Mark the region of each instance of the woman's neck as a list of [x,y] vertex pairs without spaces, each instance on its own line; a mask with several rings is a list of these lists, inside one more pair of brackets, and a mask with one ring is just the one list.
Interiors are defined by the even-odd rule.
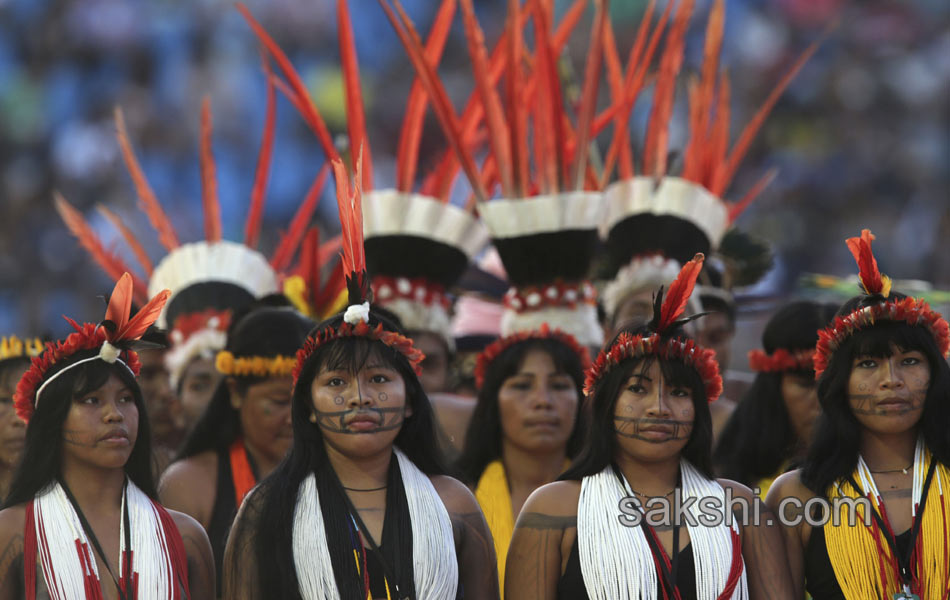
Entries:
[[111,469],[103,469],[76,464],[63,467],[61,478],[85,514],[118,511],[121,506],[123,489],[125,482],[126,474],[123,468]]
[[860,453],[871,472],[903,469],[913,464],[918,435],[916,429],[896,434],[884,434],[871,431],[866,429],[862,431],[860,446]]
[[502,460],[510,489],[521,488],[528,488],[532,490],[555,480],[565,470],[566,448],[562,448],[554,452],[528,452],[503,440],[502,447]]
[[372,489],[386,486],[390,462],[392,458],[392,449],[366,457],[352,457],[344,455],[337,450],[326,444],[326,450],[329,461],[343,487],[357,489]]
[[265,453],[259,451],[245,439],[244,446],[248,454],[255,471],[256,478],[260,481],[267,477],[280,463],[280,459],[275,460]]
[[679,473],[680,461],[678,455],[662,461],[644,462],[628,456],[622,455],[617,458],[617,464],[629,484],[633,490],[645,496],[656,497],[667,495],[679,485]]

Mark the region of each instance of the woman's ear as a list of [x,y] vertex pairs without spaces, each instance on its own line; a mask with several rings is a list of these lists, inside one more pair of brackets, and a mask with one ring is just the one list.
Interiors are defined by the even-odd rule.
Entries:
[[244,394],[240,392],[237,380],[233,377],[226,377],[225,381],[228,387],[230,403],[231,407],[235,410],[240,410],[244,399]]

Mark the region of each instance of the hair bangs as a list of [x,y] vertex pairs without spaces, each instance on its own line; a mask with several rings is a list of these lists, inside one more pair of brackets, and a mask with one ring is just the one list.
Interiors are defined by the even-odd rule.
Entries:
[[912,325],[902,321],[889,321],[880,321],[873,326],[855,331],[851,339],[851,350],[849,358],[852,360],[860,356],[866,356],[876,358],[886,358],[893,355],[896,349],[900,351],[920,351],[927,355],[933,354],[935,346],[932,334],[923,327]]

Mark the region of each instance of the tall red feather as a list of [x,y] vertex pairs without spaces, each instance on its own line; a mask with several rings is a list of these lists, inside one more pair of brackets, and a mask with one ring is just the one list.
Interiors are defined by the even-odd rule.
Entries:
[[670,286],[662,305],[660,317],[656,332],[662,333],[683,314],[702,268],[704,257],[703,253],[697,253],[691,260],[684,265],[677,277]]
[[258,22],[254,18],[243,3],[238,2],[236,5],[268,52],[275,60],[287,79],[293,92],[297,99],[294,104],[298,109],[307,124],[315,133],[328,159],[340,158],[323,118],[310,99],[308,91],[301,78],[286,55]]
[[133,285],[131,276],[128,272],[124,272],[117,281],[109,299],[105,316],[105,320],[111,322],[113,326],[112,330],[107,329],[107,338],[111,341],[122,339],[121,335],[128,321],[130,315],[133,295],[132,290]]
[[258,243],[269,175],[273,149],[276,114],[276,92],[273,75],[266,55],[262,55],[262,65],[265,73],[267,86],[267,100],[265,121],[255,174],[247,220],[245,226],[245,245],[252,249],[257,247]]
[[336,183],[336,191],[343,244],[342,261],[348,285],[350,305],[360,303],[367,299],[368,291],[363,243],[363,233],[361,199],[359,182],[360,166],[358,161],[355,185],[351,189],[348,172],[341,161],[333,160],[332,167]]
[[859,268],[859,276],[865,291],[869,294],[882,294],[885,287],[885,280],[879,270],[876,259],[873,254],[871,242],[876,238],[869,229],[863,229],[860,237],[847,238],[846,242]]
[[[420,142],[428,99],[423,85],[417,75],[413,83],[407,102],[407,106],[400,135],[397,156],[397,189],[403,192],[410,192],[415,180]],[[430,64],[439,65],[455,12],[456,0],[442,0],[426,42],[425,55]]]
[[153,265],[146,251],[136,236],[118,216],[105,206],[101,204],[97,206],[98,211],[118,229],[121,234],[145,272],[146,276],[150,277],[153,270]]
[[221,241],[221,220],[217,189],[216,170],[212,150],[212,122],[210,98],[206,96],[203,100],[201,111],[201,124],[200,159],[202,183],[202,204],[204,216],[205,234],[206,241],[211,242]]
[[[64,222],[82,246],[111,279],[116,280],[122,277],[122,274],[131,271],[123,261],[107,249],[83,217],[81,213],[69,204],[58,192],[54,192],[55,206]],[[147,299],[147,285],[137,277],[133,277],[133,286],[136,300],[143,302]]]
[[152,226],[158,234],[160,243],[169,251],[176,249],[180,244],[173,226],[162,208],[148,182],[131,146],[123,114],[120,108],[116,107],[114,111],[114,118],[117,131],[117,139],[119,143],[123,159],[133,181],[139,201],[141,207],[149,219]]
[[270,265],[278,272],[284,271],[291,262],[294,254],[298,248],[319,202],[326,180],[329,169],[329,162],[326,162],[321,168],[294,216],[288,230],[281,239],[271,258]]
[[347,123],[349,134],[351,155],[361,149],[366,161],[363,170],[362,186],[367,190],[372,190],[372,161],[369,142],[366,131],[366,123],[356,48],[348,4],[348,0],[337,0],[338,32],[345,95]]
[[605,0],[595,0],[595,13],[594,22],[588,54],[585,66],[584,82],[578,119],[574,182],[574,188],[578,190],[583,188],[586,171],[588,152],[588,143],[591,138],[591,123],[596,107],[597,95],[599,88],[601,66],[604,54],[603,49],[603,41],[607,24],[608,10],[605,4]]

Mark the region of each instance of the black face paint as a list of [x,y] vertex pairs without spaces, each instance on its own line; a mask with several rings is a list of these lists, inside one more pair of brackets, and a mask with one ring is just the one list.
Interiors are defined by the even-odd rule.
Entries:
[[[922,386],[911,390],[906,397],[898,397],[907,403],[902,405],[892,405],[882,407],[878,405],[886,395],[882,393],[852,394],[849,399],[853,413],[872,416],[901,415],[923,408],[929,386]],[[861,390],[865,386],[859,386]]]
[[93,448],[97,445],[95,442],[91,443],[81,440],[79,435],[75,431],[63,429],[63,441],[71,445],[86,448]]
[[[376,407],[368,407],[364,408],[356,408],[340,411],[327,412],[315,410],[317,425],[322,429],[329,432],[347,434],[361,434],[374,433],[399,429],[404,422],[405,407],[382,408]],[[368,416],[377,421],[377,426],[371,429],[359,430],[351,430],[346,423],[360,416]]]
[[[690,421],[680,421],[672,419],[642,418],[634,418],[614,416],[614,428],[616,433],[621,436],[653,443],[664,443],[677,440],[688,439],[691,435],[694,423]],[[656,426],[667,427],[671,429],[670,436],[664,439],[653,439],[642,434],[644,429]]]

